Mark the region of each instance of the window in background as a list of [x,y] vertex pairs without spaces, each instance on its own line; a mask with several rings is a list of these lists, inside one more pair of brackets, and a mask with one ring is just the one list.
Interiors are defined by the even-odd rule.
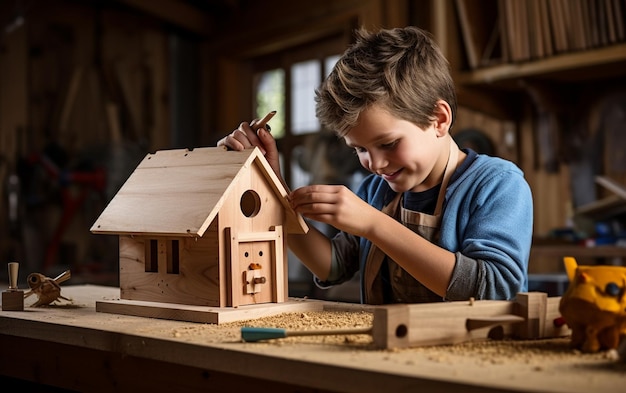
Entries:
[[[273,135],[276,139],[279,147],[282,174],[286,182],[292,189],[312,183],[341,184],[354,188],[357,179],[361,179],[360,164],[350,149],[329,130],[323,130],[315,114],[315,91],[324,79],[331,71],[345,49],[346,37],[341,34],[330,39],[254,59],[251,63],[254,68],[255,77],[253,86],[254,112],[259,119],[272,110],[276,110],[277,114],[270,122]],[[316,290],[310,272],[301,264],[296,256],[289,251],[289,296],[321,296],[313,294]],[[336,229],[328,225],[313,221],[309,223],[329,236],[336,234]],[[347,296],[358,300],[358,280],[356,285],[349,286],[347,291],[354,294]]]
[[291,67],[292,82],[290,87],[291,91],[291,111],[292,115],[291,120],[291,129],[294,134],[303,134],[313,132],[317,132],[321,129],[319,122],[315,115],[314,90],[320,86],[322,75],[321,71],[322,65],[320,61],[315,59],[293,64]]
[[271,123],[272,132],[275,138],[282,138],[285,134],[285,71],[279,68],[262,72],[258,76],[258,80],[256,94],[256,103],[257,107],[255,111],[257,118],[261,118],[271,111],[276,110],[277,114],[272,118]]
[[[309,183],[312,177],[310,171],[303,169],[300,159],[304,153],[306,140],[321,131],[321,126],[315,114],[315,91],[320,85],[323,79],[329,74],[339,57],[336,53],[343,49],[335,43],[334,45],[323,45],[323,50],[299,50],[300,56],[290,53],[283,56],[273,56],[273,60],[280,58],[279,64],[270,61],[256,73],[254,89],[255,104],[255,112],[257,119],[264,116],[270,111],[274,110],[278,112],[270,122],[272,135],[277,139],[281,156],[281,166],[286,182],[293,188],[304,185]],[[311,59],[311,53],[322,53],[327,52],[334,53],[329,55],[323,54]],[[263,64],[262,60],[254,64]]]

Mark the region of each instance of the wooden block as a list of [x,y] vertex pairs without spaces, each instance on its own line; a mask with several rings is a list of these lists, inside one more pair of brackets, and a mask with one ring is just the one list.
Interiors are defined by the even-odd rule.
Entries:
[[519,293],[515,301],[500,301],[490,300],[382,306],[377,306],[374,310],[374,319],[372,333],[374,344],[380,348],[404,348],[420,346],[454,344],[478,339],[511,337],[529,339],[567,336],[570,332],[568,328],[554,325],[554,320],[559,317],[558,308],[560,297],[548,298],[544,292]]
[[2,292],[2,311],[24,311],[24,292],[21,290],[6,290]]
[[515,326],[515,335],[522,339],[534,339],[543,337],[545,329],[546,317],[547,294],[542,292],[532,292],[528,293],[519,293],[516,297],[514,312],[515,314],[524,318],[524,322]]
[[405,348],[410,346],[408,330],[410,326],[410,318],[411,306],[402,304],[404,305],[393,305],[374,309],[374,322],[372,332],[373,341],[378,348]]
[[[466,324],[468,319],[480,319],[513,314],[513,302],[485,300],[472,302],[463,301],[440,303],[382,306],[374,310],[374,321],[372,333],[375,345],[380,348],[402,348],[431,345],[453,344],[487,337],[488,331],[482,329],[474,330],[468,330]],[[506,327],[503,334],[510,334],[512,330]]]

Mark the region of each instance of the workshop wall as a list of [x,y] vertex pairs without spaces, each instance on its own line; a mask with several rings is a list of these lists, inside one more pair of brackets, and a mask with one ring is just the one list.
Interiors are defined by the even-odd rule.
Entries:
[[[105,236],[90,235],[88,228],[145,153],[172,147],[210,146],[251,114],[253,61],[297,49],[305,44],[339,36],[346,46],[355,27],[392,27],[413,24],[431,31],[449,59],[459,88],[459,115],[452,134],[468,146],[512,160],[523,169],[534,193],[536,236],[549,239],[554,229],[570,226],[578,205],[611,196],[611,192],[593,183],[598,173],[626,185],[626,164],[624,160],[624,55],[618,55],[625,41],[610,42],[605,52],[579,51],[563,62],[534,59],[475,70],[468,63],[466,40],[458,12],[459,0],[322,0],[305,4],[288,0],[240,1],[162,1],[158,2],[53,0],[43,1],[0,1],[0,196],[0,260],[19,260],[26,270],[59,270],[70,265],[77,274],[116,278],[116,246]],[[560,259],[550,256],[550,263],[534,263],[538,271],[561,271]]]
[[128,10],[99,6],[92,2],[56,1],[42,2],[2,2],[1,16],[4,24],[1,38],[0,71],[0,176],[4,207],[0,213],[2,245],[0,249],[3,260],[19,260],[27,270],[55,271],[70,266],[78,273],[111,273],[117,268],[111,264],[117,258],[107,239],[91,235],[88,229],[105,205],[148,151],[168,147],[170,142],[168,99],[168,31],[151,19]]

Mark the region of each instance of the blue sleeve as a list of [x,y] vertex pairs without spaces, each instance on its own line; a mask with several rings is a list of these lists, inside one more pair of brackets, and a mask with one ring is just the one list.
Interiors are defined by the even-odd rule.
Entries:
[[[451,196],[445,214],[442,230],[442,246],[456,253],[456,263],[446,295],[447,300],[465,300],[471,297],[478,299],[494,299],[509,300],[514,298],[518,292],[527,291],[527,270],[532,238],[533,215],[532,196],[529,186],[518,169],[495,171],[478,179],[467,179],[470,183],[456,190],[457,195]],[[457,217],[445,217],[452,214]]]

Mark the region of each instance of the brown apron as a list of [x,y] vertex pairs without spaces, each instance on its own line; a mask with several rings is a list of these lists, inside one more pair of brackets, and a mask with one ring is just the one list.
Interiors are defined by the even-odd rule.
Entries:
[[[384,299],[381,268],[386,257],[394,303],[418,303],[442,301],[442,296],[436,294],[427,288],[407,272],[393,260],[385,255],[376,245],[372,243],[366,262],[364,272],[364,303],[369,304],[382,304]],[[441,213],[446,190],[450,179],[455,169],[458,158],[458,148],[454,142],[450,140],[450,151],[436,205],[434,215],[430,215],[405,209],[402,205],[402,193],[400,193],[387,205],[381,211],[400,220],[404,225],[434,244],[438,239],[441,220]]]

